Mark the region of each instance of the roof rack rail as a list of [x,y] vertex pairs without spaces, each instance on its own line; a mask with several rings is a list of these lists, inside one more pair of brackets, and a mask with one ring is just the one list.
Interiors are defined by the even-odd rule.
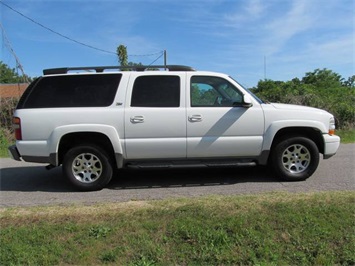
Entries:
[[179,65],[152,65],[146,66],[141,65],[137,66],[104,66],[82,67],[66,67],[60,68],[44,69],[43,72],[44,75],[62,74],[66,74],[70,71],[94,71],[97,73],[105,72],[103,71],[105,70],[115,69],[119,70],[140,71],[163,69],[171,71],[195,71],[195,69],[189,66]]

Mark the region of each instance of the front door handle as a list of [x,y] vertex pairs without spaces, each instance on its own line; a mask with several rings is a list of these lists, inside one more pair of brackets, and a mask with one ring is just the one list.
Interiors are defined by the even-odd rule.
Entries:
[[202,116],[200,115],[192,115],[188,117],[188,120],[191,122],[201,122],[202,120]]
[[144,116],[134,116],[130,118],[131,123],[143,123],[144,121]]

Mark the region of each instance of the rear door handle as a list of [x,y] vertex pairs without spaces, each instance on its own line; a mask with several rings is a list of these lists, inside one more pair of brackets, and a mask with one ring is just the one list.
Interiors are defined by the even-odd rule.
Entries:
[[143,123],[144,121],[144,116],[134,116],[130,118],[131,123]]
[[191,122],[201,122],[202,120],[202,116],[200,115],[192,115],[188,117],[188,120]]

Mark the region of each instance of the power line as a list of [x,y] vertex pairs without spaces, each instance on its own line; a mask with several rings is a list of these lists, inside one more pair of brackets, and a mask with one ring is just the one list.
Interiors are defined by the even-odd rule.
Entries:
[[23,17],[29,20],[35,24],[55,34],[68,40],[76,43],[87,47],[93,49],[104,52],[113,54],[117,54],[116,53],[98,48],[94,47],[95,46],[88,45],[79,41],[73,39],[58,32],[53,30],[46,26],[36,21],[20,12],[11,7],[2,1],[0,2],[5,6],[18,14]]
[[150,66],[154,63],[164,55],[164,52],[162,52],[158,58],[157,58],[152,62],[147,66]]
[[154,56],[159,54],[159,55],[163,53],[165,51],[159,51],[159,52],[148,54],[137,54],[129,55],[127,56],[133,57],[137,57],[150,56]]
[[[92,46],[93,45],[86,44],[80,41],[78,41],[72,38],[62,34],[42,24],[27,16],[5,3],[1,0],[0,1],[1,5],[2,4],[14,12],[25,18],[35,24],[57,35],[70,41],[86,47],[89,48],[99,51],[111,54],[117,55],[117,53]],[[138,57],[147,56],[151,56],[159,54],[163,52],[161,51],[158,52],[149,54],[135,55],[127,55],[130,56]]]

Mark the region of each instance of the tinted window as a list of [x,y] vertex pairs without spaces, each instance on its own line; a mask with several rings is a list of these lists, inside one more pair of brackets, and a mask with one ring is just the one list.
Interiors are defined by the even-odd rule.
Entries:
[[224,79],[219,77],[207,76],[193,76],[191,79],[191,89],[190,93],[191,97],[191,107],[233,107],[237,103],[241,103],[243,96],[241,92],[233,85],[228,81]]
[[180,107],[180,77],[176,76],[141,76],[136,79],[133,88],[131,106],[136,107]]
[[43,77],[38,82],[26,96],[26,99],[23,100],[23,108],[46,108],[69,107],[102,107],[111,105],[113,101],[121,78],[121,74],[104,74],[100,75],[69,75],[65,76]]

